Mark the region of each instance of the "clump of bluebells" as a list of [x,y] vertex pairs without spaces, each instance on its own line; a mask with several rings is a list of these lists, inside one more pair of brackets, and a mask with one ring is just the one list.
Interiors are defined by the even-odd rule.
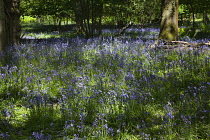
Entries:
[[[152,44],[157,36],[159,30],[150,28],[144,29],[137,29],[133,28],[127,31],[125,35],[118,37],[109,36],[87,40],[79,38],[44,40],[40,42],[30,42],[22,44],[19,48],[12,48],[12,55],[7,54],[7,63],[0,62],[0,139],[42,139],[46,140],[55,139],[176,139],[210,139],[210,126],[209,122],[210,116],[210,86],[209,49],[205,46],[201,49],[177,50],[151,49],[148,46]],[[201,43],[207,40],[200,40]]]

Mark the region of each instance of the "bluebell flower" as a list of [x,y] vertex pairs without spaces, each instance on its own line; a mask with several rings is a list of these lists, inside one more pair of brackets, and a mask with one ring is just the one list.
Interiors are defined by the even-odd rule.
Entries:
[[173,119],[174,117],[174,115],[173,114],[169,112],[170,113],[167,113],[165,117],[168,119]]
[[10,138],[9,132],[7,132],[0,134],[0,135],[2,139],[9,140]]
[[4,116],[8,118],[12,117],[12,113],[8,108],[4,108],[1,112]]
[[44,138],[44,134],[40,133],[40,135],[38,132],[34,132],[31,134],[35,137],[33,138],[36,138],[36,140],[40,140]]

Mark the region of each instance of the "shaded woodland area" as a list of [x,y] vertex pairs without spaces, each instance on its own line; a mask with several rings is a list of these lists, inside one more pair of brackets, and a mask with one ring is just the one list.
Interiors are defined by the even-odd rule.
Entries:
[[[103,25],[115,25],[116,27],[121,29],[116,35],[123,34],[126,29],[132,25],[136,25],[140,27],[145,27],[149,25],[160,25],[160,29],[159,39],[174,40],[178,40],[178,34],[183,35],[193,37],[204,36],[208,34],[209,14],[209,0],[194,0],[190,1],[184,0],[163,0],[165,1],[157,0],[148,1],[142,0],[72,0],[50,0],[52,1],[44,0],[10,0],[6,1],[2,1],[2,19],[5,18],[6,22],[2,22],[2,30],[8,34],[2,37],[1,43],[6,44],[9,42],[13,44],[18,44],[18,38],[20,38],[20,31],[19,18],[23,21],[26,16],[34,17],[37,21],[37,22],[52,25],[56,25],[57,27],[56,31],[60,32],[62,25],[75,24],[77,33],[84,35],[85,38],[90,38],[102,35],[102,31]],[[186,27],[179,32],[178,26],[184,26]],[[197,19],[199,19],[199,24],[197,24]],[[2,39],[6,37],[10,39]]]

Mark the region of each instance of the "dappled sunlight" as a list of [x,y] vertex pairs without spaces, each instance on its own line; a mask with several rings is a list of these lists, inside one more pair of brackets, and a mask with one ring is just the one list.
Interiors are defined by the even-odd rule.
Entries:
[[[157,37],[159,30],[155,28],[151,28],[141,29],[131,28],[124,33],[126,34],[118,37],[110,36],[104,36],[100,38],[86,39],[78,37],[67,38],[67,37],[49,40],[29,41],[14,49],[14,54],[10,59],[10,65],[4,66],[0,62],[0,91],[1,103],[0,108],[1,112],[0,117],[0,136],[5,139],[12,139],[19,137],[22,139],[72,139],[76,138],[85,139],[100,139],[104,138],[111,139],[149,139],[154,138],[158,139],[175,138],[183,139],[192,135],[196,135],[201,138],[209,138],[208,134],[210,98],[208,93],[210,89],[209,77],[209,51],[208,47],[200,49],[178,50],[152,49],[147,47],[153,43]],[[207,40],[195,40],[204,42]],[[184,133],[182,128],[186,128]]]

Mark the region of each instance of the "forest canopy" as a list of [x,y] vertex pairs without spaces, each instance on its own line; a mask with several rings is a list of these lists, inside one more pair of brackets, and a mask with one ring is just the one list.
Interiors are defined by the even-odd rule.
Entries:
[[[147,24],[155,23],[159,25],[161,18],[161,6],[162,0],[106,0],[22,0],[20,9],[22,17],[27,16],[35,17],[40,22],[44,22],[49,21],[50,24],[61,25],[62,22],[69,23],[75,23],[77,26],[77,31],[84,34],[87,38],[92,37],[96,34],[101,35],[101,24],[118,25],[118,27],[123,27],[131,22],[142,27]],[[195,23],[196,18],[202,19],[204,24],[209,24],[210,0],[179,0],[179,16],[178,18],[180,27],[182,25],[192,26],[192,28],[196,28]]]

